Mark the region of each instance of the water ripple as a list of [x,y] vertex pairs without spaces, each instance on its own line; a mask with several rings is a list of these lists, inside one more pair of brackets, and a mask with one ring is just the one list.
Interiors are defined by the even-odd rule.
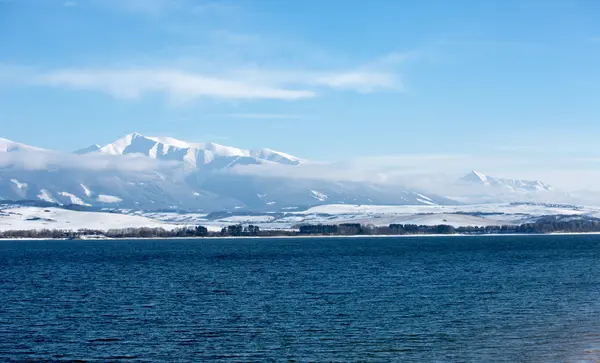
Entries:
[[325,239],[157,241],[82,241],[78,242],[0,241],[0,361],[115,362],[215,361],[230,362],[545,362],[599,362],[600,354],[600,268],[600,236],[523,236],[515,237],[391,239]]

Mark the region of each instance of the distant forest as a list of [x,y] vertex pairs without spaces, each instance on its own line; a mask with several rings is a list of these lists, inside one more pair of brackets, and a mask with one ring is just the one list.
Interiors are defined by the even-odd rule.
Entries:
[[391,224],[387,226],[378,226],[355,224],[351,223],[335,225],[301,225],[295,230],[261,230],[258,226],[252,225],[244,226],[240,224],[225,227],[219,232],[210,232],[205,226],[187,227],[170,230],[159,228],[136,228],[114,229],[105,231],[97,230],[84,230],[72,231],[43,229],[39,230],[26,230],[0,231],[0,238],[45,238],[62,239],[109,238],[177,238],[200,237],[249,237],[306,236],[403,235],[462,234],[471,235],[494,234],[521,234],[574,233],[581,233],[600,232],[600,220],[595,219],[591,220],[581,219],[561,220],[560,216],[549,216],[532,223],[516,225],[488,226],[484,227],[470,226],[456,228],[449,225],[441,225],[429,226],[409,224]]

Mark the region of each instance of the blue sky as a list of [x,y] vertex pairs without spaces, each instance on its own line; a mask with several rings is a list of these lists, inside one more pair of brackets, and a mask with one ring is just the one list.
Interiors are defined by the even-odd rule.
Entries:
[[42,147],[68,151],[96,143],[104,144],[133,131],[149,135],[167,135],[189,141],[210,141],[246,148],[270,147],[309,159],[330,160],[382,155],[478,155],[551,158],[568,156],[600,159],[597,139],[600,132],[600,4],[596,1],[271,1],[111,0],[0,0],[0,137]]

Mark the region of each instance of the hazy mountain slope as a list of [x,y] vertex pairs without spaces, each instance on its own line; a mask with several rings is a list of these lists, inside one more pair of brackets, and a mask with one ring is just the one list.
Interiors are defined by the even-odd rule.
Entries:
[[462,178],[462,181],[476,185],[480,185],[494,187],[500,187],[516,191],[529,191],[548,190],[552,190],[552,187],[540,181],[520,180],[500,178],[483,174],[474,170]]
[[[239,209],[273,211],[297,207],[307,207],[326,204],[445,205],[457,204],[456,199],[441,196],[428,190],[419,190],[398,185],[369,182],[334,181],[319,177],[319,173],[304,175],[303,168],[314,164],[285,153],[269,149],[247,150],[211,143],[190,143],[168,137],[147,137],[135,132],[104,146],[94,145],[69,154],[48,150],[0,139],[0,200],[37,200],[55,203],[139,209],[180,209],[214,211]],[[541,182],[497,178],[474,171],[457,182],[462,192],[457,197],[469,196],[479,201],[517,200],[529,193],[547,192],[552,188]],[[243,166],[251,167],[252,173],[238,173]],[[279,173],[271,174],[273,167],[277,167]]]

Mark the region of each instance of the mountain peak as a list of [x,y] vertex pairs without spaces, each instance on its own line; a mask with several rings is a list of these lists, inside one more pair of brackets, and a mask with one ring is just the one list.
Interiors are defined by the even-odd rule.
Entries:
[[499,187],[503,187],[515,191],[527,191],[550,190],[553,188],[549,185],[537,180],[521,180],[501,178],[487,175],[474,170],[460,179],[471,184]]
[[78,155],[91,153],[93,152],[97,152],[101,147],[101,146],[97,144],[93,144],[85,148],[77,150],[72,153],[76,154],[80,154]]
[[0,139],[0,152],[4,152],[27,151],[39,151],[43,149],[12,141],[7,139],[1,138]]
[[486,175],[475,170],[472,170],[471,172],[463,177],[462,180],[472,183],[487,185],[490,185],[489,177]]

